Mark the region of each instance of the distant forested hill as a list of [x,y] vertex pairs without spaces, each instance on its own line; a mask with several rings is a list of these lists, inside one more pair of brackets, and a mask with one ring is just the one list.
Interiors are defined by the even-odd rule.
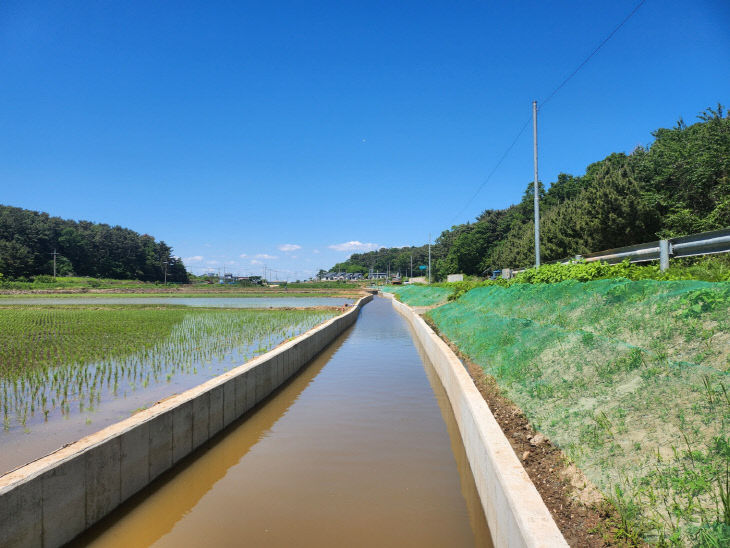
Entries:
[[164,264],[167,260],[167,281],[187,282],[187,273],[182,261],[172,256],[172,248],[148,235],[141,235],[129,229],[84,221],[75,221],[52,217],[45,213],[0,205],[0,272],[5,278],[13,279],[53,273],[53,251],[57,252],[57,271],[59,275],[71,275],[121,279],[135,279],[147,281],[162,281],[164,277]]
[[[562,173],[546,189],[540,183],[542,260],[547,261],[562,259],[570,256],[730,226],[730,117],[719,104],[717,109],[708,109],[698,116],[699,122],[688,126],[681,120],[672,129],[659,129],[652,133],[656,140],[647,148],[639,147],[630,154],[615,153],[587,167],[585,174],[578,177]],[[520,203],[501,210],[486,210],[477,217],[476,222],[454,226],[440,235],[432,249],[433,273],[439,279],[450,273],[480,274],[494,268],[530,266],[534,261],[533,184],[529,183]],[[384,248],[373,252],[353,255],[345,262],[334,266],[338,270],[385,270],[390,262],[391,271],[407,272],[412,253],[416,264],[426,264],[427,247],[414,248]]]

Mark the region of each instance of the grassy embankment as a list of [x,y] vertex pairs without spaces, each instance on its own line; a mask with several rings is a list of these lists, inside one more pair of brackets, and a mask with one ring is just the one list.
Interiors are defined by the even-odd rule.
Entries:
[[165,306],[35,306],[11,306],[0,307],[0,394],[4,428],[23,426],[35,416],[46,417],[53,412],[69,413],[73,404],[81,410],[97,407],[105,395],[115,395],[120,388],[142,389],[153,383],[169,381],[178,373],[196,373],[212,362],[235,352],[246,359],[267,351],[284,340],[295,336],[336,315],[337,311],[328,309],[308,310],[214,309]]
[[0,278],[0,299],[24,295],[61,297],[66,296],[106,296],[112,294],[132,295],[140,297],[157,297],[164,296],[187,297],[277,297],[281,296],[292,297],[355,297],[361,293],[361,284],[334,282],[296,283],[279,286],[245,286],[238,284],[219,284],[199,283],[183,284],[142,282],[134,280],[101,279],[81,277],[64,277],[38,276],[31,281],[10,281]]
[[40,275],[31,279],[15,280],[10,280],[0,277],[0,291],[19,291],[77,289],[115,289],[124,290],[156,287],[164,287],[163,284],[144,282],[136,280],[104,279],[85,277],[66,276],[66,277],[59,276],[56,278],[46,275]]
[[[565,281],[553,284],[519,284],[475,288],[428,314],[444,335],[496,380],[501,390],[523,410],[533,425],[544,433],[571,458],[616,506],[623,520],[623,534],[636,541],[691,543],[711,545],[729,537],[730,503],[728,492],[730,457],[730,283],[610,279],[590,282]],[[413,305],[434,304],[445,299],[431,288],[396,288],[400,300]]]
[[439,286],[433,285],[429,286],[421,285],[411,285],[391,286],[387,285],[380,287],[381,291],[392,293],[401,301],[411,306],[431,306],[445,303],[454,292],[454,287]]

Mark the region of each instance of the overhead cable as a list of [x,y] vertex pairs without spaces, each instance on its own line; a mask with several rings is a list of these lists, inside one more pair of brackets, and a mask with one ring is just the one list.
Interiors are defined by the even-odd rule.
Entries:
[[[545,99],[541,101],[538,105],[541,109],[547,103],[588,63],[609,40],[627,23],[647,0],[641,0],[633,9],[590,53],[558,86],[553,89]],[[514,147],[521,136],[529,124],[531,117],[526,120],[526,121],[514,139],[504,152],[486,178],[466,203],[462,209],[455,215],[450,224],[453,224],[456,219],[470,206],[473,201],[496,172]]]
[[465,205],[454,217],[451,222],[451,224],[464,212],[496,172],[508,155],[528,126],[531,120],[530,116],[525,122],[510,145],[506,149],[486,178],[469,199]]
[[647,0],[641,0],[630,13],[607,35],[605,39],[600,42],[594,49],[548,96],[547,98],[538,103],[538,107],[542,107],[554,97],[562,87],[578,73],[590,60],[628,21],[639,9]]

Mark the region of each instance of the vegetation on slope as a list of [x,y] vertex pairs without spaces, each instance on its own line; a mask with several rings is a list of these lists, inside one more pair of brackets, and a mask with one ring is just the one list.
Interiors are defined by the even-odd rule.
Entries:
[[612,279],[587,282],[567,281],[551,284],[514,284],[509,287],[492,286],[473,289],[456,300],[428,312],[438,329],[498,382],[499,387],[527,414],[529,420],[566,453],[618,508],[624,522],[623,531],[631,540],[667,543],[721,545],[730,539],[730,501],[727,490],[730,465],[730,284],[693,281],[670,281]]
[[446,284],[440,285],[432,285],[428,286],[416,285],[388,286],[380,287],[381,291],[389,292],[394,294],[398,300],[410,306],[431,306],[445,303],[453,295],[454,289]]

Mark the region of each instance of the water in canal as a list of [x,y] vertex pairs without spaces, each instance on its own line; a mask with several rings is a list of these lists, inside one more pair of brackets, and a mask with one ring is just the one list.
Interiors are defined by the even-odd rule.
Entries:
[[377,298],[363,308],[360,319],[292,381],[211,442],[124,505],[111,516],[77,540],[79,546],[381,546],[490,546],[489,533],[450,406],[432,367],[413,342],[407,324],[385,299]]

